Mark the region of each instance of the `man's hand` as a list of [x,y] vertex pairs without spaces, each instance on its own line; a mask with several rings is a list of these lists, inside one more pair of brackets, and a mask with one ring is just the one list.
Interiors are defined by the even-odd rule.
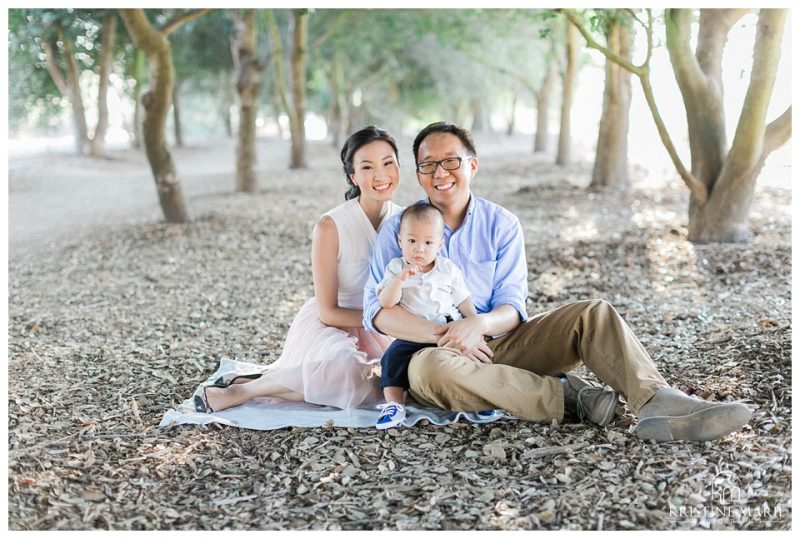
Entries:
[[435,332],[439,339],[436,346],[451,348],[457,350],[464,356],[475,361],[490,364],[492,363],[493,352],[488,346],[484,338],[484,328],[480,315],[448,323]]

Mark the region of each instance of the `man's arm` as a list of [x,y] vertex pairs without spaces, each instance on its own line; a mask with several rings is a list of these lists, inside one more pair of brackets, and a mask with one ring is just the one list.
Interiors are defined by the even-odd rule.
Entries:
[[509,327],[510,320],[496,320],[498,326],[489,335],[496,336],[511,330],[521,322],[527,320],[526,301],[528,294],[528,274],[524,239],[521,225],[517,217],[512,215],[511,220],[506,222],[506,226],[498,236],[498,247],[496,257],[497,263],[495,271],[492,296],[490,302],[493,311],[499,306],[506,305],[515,309],[518,314],[516,322]]
[[509,215],[497,235],[496,267],[492,284],[492,296],[490,300],[490,310],[475,317],[471,317],[451,323],[444,327],[436,344],[459,349],[464,355],[486,363],[493,353],[485,345],[484,336],[494,336],[506,333],[517,327],[521,321],[526,320],[525,301],[527,294],[527,266],[522,231],[519,221],[516,217]]
[[378,330],[393,337],[413,342],[422,343],[436,343],[439,337],[435,332],[444,327],[436,323],[412,314],[401,306],[398,305],[388,309],[381,309],[374,318],[373,321]]
[[457,349],[465,356],[478,362],[491,363],[493,353],[486,343],[484,336],[501,334],[512,330],[520,323],[519,316],[515,308],[509,305],[501,305],[487,313],[483,313],[456,321],[440,327],[436,334],[437,338],[437,346]]

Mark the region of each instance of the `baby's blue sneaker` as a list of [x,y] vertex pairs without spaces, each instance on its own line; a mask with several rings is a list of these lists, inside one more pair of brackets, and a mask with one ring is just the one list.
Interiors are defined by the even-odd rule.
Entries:
[[378,405],[378,408],[381,409],[381,415],[376,423],[376,428],[382,430],[392,428],[401,425],[406,416],[405,408],[402,404],[391,402]]

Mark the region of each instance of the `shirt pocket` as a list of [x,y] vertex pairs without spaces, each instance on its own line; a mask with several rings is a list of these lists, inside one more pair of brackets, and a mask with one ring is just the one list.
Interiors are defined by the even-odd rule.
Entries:
[[495,260],[485,261],[477,261],[469,260],[465,277],[465,281],[476,307],[479,312],[487,312],[490,308],[490,302],[493,292],[494,279],[496,270],[497,263]]

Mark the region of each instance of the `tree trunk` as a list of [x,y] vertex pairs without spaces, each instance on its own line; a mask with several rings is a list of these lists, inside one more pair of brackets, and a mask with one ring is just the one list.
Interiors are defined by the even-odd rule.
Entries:
[[346,119],[349,114],[347,95],[345,88],[343,64],[341,51],[334,52],[331,68],[332,106],[332,119],[331,123],[332,139],[332,144],[334,148],[339,149],[346,135],[347,124]]
[[534,143],[534,152],[546,152],[549,147],[549,120],[550,102],[556,79],[556,72],[554,66],[554,60],[551,56],[547,66],[547,72],[544,78],[540,89],[536,96],[537,106],[537,122]]
[[737,20],[750,10],[743,9],[701,9],[696,51],[692,54],[691,35],[692,10],[666,9],[665,14],[667,46],[686,110],[693,170],[687,171],[676,151],[656,106],[649,78],[649,60],[652,53],[652,14],[648,9],[648,54],[644,64],[636,66],[596,43],[572,10],[561,10],[580,30],[589,45],[638,76],[661,139],[675,166],[691,193],[689,211],[689,239],[698,242],[731,242],[746,241],[749,237],[747,219],[756,181],[767,157],[791,138],[791,105],[776,119],[766,125],[766,116],[776,77],[787,10],[783,9],[761,9],[759,13],[749,85],[739,118],[733,143],[726,153],[721,74],[721,59],[728,33]]
[[231,115],[230,110],[230,104],[226,102],[223,102],[220,109],[220,114],[223,125],[224,130],[227,137],[232,138],[233,136],[233,128]]
[[747,10],[701,10],[696,54],[692,54],[690,43],[691,10],[670,9],[665,14],[667,25],[667,44],[676,77],[686,107],[692,163],[692,174],[707,187],[709,198],[704,204],[692,195],[689,208],[689,239],[698,242],[720,241],[727,242],[748,241],[749,235],[747,220],[757,177],[767,156],[790,137],[790,110],[766,127],[766,112],[774,84],[786,14],[785,10],[764,9],[760,12],[753,57],[753,66],[750,82],[732,147],[726,154],[727,141],[725,134],[721,61],[728,32]]
[[147,75],[147,61],[146,56],[141,49],[136,47],[133,71],[133,78],[135,79],[134,94],[134,116],[133,120],[134,146],[138,148],[142,147],[143,143],[143,137],[142,133],[143,123],[142,91]]
[[690,42],[693,9],[670,9],[665,14],[667,33],[667,46],[677,81],[685,105],[691,155],[691,170],[695,177],[711,190],[723,166],[727,145],[721,67],[723,48],[728,32],[736,20],[737,10],[717,10],[719,19],[715,20],[707,14],[701,16],[701,29],[698,36],[697,54],[703,58],[703,63],[698,61],[698,56],[692,53]]
[[473,121],[471,131],[476,132],[476,133],[486,131],[490,129],[489,112],[483,99],[476,97],[471,100],[471,109]]
[[347,126],[345,130],[348,133],[354,133],[363,126],[360,120],[359,114],[360,112],[360,107],[352,105],[354,96],[354,89],[350,88],[346,95],[348,106],[346,118],[346,124]]
[[234,131],[231,112],[231,108],[233,104],[235,92],[234,89],[235,86],[233,77],[230,77],[223,74],[221,78],[219,95],[220,99],[220,115],[222,120],[226,135],[232,139],[234,135]]
[[255,171],[256,157],[256,124],[258,99],[260,92],[262,67],[256,57],[256,49],[257,39],[254,9],[249,9],[243,17],[235,13],[235,30],[237,81],[236,88],[239,98],[239,125],[236,156],[236,191],[251,193],[256,191],[256,175]]
[[[286,114],[289,120],[291,145],[290,154],[290,167],[296,168],[292,165],[295,153],[295,127],[298,122],[296,115],[298,110],[289,103],[289,91],[285,75],[283,46],[281,38],[274,15],[271,10],[263,10],[262,12],[266,19],[270,40],[272,47],[272,54],[275,64],[275,89],[280,102],[281,107],[276,107],[276,110],[283,110]],[[282,138],[285,138],[284,130],[279,121],[278,124]]]
[[566,69],[563,79],[561,117],[559,140],[558,149],[556,160],[556,165],[565,165],[571,163],[571,146],[570,119],[571,107],[574,90],[578,59],[577,40],[577,29],[569,21],[565,21],[567,26],[566,31]]
[[[606,76],[602,115],[600,121],[597,146],[591,184],[594,187],[605,186],[626,190],[629,186],[628,163],[628,148],[629,112],[631,101],[631,73],[607,58],[606,63]],[[606,31],[608,48],[628,61],[632,59],[632,37],[628,21],[617,18],[610,22]]]
[[[54,46],[45,38],[40,38],[40,42],[44,55],[46,68],[52,80],[60,91],[61,95],[71,102],[72,98],[72,92],[66,81],[57,61]],[[76,153],[82,154],[83,146],[83,139],[80,131],[78,119],[75,115],[75,109],[73,106],[73,127],[75,131],[75,136],[74,140]]]
[[67,78],[67,86],[69,98],[72,109],[74,125],[76,133],[75,137],[75,145],[77,153],[83,154],[88,146],[89,140],[87,123],[85,117],[85,111],[82,99],[80,84],[80,75],[72,42],[66,37],[63,31],[59,31],[59,37],[63,44]]
[[171,49],[165,34],[153,28],[147,19],[142,9],[121,9],[120,14],[135,45],[143,50],[148,58],[150,66],[150,89],[142,96],[142,103],[144,107],[143,136],[146,153],[156,185],[160,203],[166,220],[172,223],[180,223],[188,221],[188,215],[179,181],[177,177],[173,161],[165,140],[165,125],[171,103],[173,71]]
[[89,149],[90,155],[100,157],[105,155],[105,139],[108,127],[108,101],[107,97],[109,85],[109,76],[111,71],[116,38],[117,16],[113,13],[108,13],[103,20],[100,57],[99,62],[98,114],[97,124],[92,137]]
[[294,21],[293,46],[291,62],[292,90],[294,113],[290,118],[294,118],[294,123],[290,125],[292,134],[290,162],[290,168],[307,168],[306,157],[305,122],[306,94],[306,53],[308,38],[308,9],[303,9],[293,9]]
[[[696,242],[739,242],[749,240],[748,216],[757,179],[768,155],[786,142],[791,135],[791,107],[770,124],[766,125],[766,115],[775,81],[787,11],[779,9],[761,9],[759,15],[753,57],[753,67],[747,92],[732,146],[722,161],[718,174],[712,176],[716,161],[719,139],[724,136],[724,125],[707,119],[710,113],[703,114],[708,129],[699,133],[689,132],[692,155],[692,168],[700,179],[708,185],[710,196],[706,204],[700,204],[692,196],[689,209],[689,239]],[[696,89],[709,93],[720,78],[722,52],[729,30],[741,15],[737,10],[701,10],[696,64],[686,60],[681,53],[689,45],[685,40],[686,17],[682,10],[668,10],[668,47],[689,114],[689,100],[693,94],[683,88]],[[721,84],[713,95],[718,96],[712,113],[723,107]],[[696,103],[692,103],[692,111],[699,114]],[[708,149],[702,145],[710,142]]]
[[513,135],[515,128],[515,122],[517,103],[517,94],[515,91],[512,96],[512,100],[511,104],[509,117],[506,130],[506,135],[509,136]]
[[174,133],[174,143],[176,147],[182,147],[184,146],[182,126],[180,112],[180,99],[179,101],[181,81],[180,79],[175,79],[172,92],[173,127]]

